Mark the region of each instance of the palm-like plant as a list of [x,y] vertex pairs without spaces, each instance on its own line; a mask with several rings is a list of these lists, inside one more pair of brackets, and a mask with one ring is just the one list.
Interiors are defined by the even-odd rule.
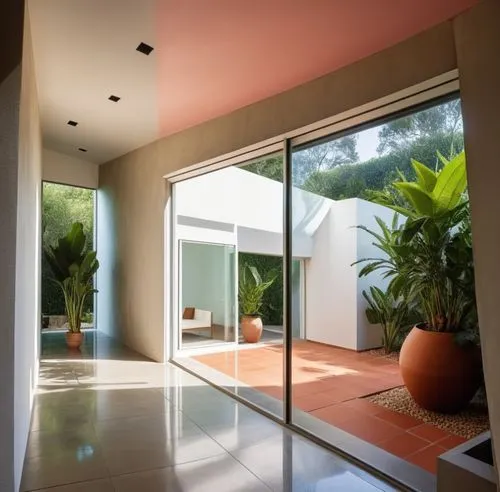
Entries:
[[245,265],[241,268],[239,282],[239,303],[241,312],[245,316],[257,316],[261,314],[262,300],[265,292],[273,283],[276,277],[274,273],[270,272],[264,281],[255,266]]
[[93,287],[93,277],[99,266],[95,251],[85,251],[86,236],[83,231],[83,225],[78,222],[73,224],[67,235],[59,239],[57,245],[47,247],[43,252],[52,271],[53,279],[60,287],[64,295],[66,312],[68,319],[69,331],[73,333],[79,333],[81,329],[81,324],[84,313],[84,304],[87,296],[97,291]]
[[388,354],[395,351],[400,341],[400,336],[402,329],[408,321],[410,310],[409,304],[400,299],[395,299],[391,290],[383,291],[379,287],[372,286],[369,293],[363,290],[363,294],[368,304],[366,314],[368,321],[372,324],[380,324],[382,328],[382,344],[386,353]]
[[389,288],[396,299],[402,295],[409,303],[416,302],[428,329],[443,332],[460,332],[478,324],[475,315],[475,296],[470,283],[473,278],[472,249],[470,235],[468,201],[465,191],[466,187],[465,156],[463,152],[449,161],[439,155],[443,166],[442,171],[433,171],[417,161],[412,161],[417,181],[411,182],[402,180],[393,184],[396,194],[380,195],[373,200],[392,209],[406,220],[399,226],[397,216],[390,227],[377,218],[381,234],[362,227],[376,239],[375,245],[385,253],[382,258],[366,258],[359,261],[366,265],[360,270],[360,277],[380,269],[386,277],[391,277]]

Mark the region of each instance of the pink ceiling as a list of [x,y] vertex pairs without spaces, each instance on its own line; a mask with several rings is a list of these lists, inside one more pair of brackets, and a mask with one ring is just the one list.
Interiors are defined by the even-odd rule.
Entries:
[[339,68],[397,43],[454,16],[475,4],[479,0],[158,0],[158,38],[160,113],[160,130],[162,135],[171,134],[286,90]]

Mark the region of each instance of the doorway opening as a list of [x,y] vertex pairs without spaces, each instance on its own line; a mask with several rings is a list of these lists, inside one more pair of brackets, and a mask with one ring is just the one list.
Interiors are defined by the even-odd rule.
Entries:
[[[56,246],[59,240],[68,234],[74,223],[82,223],[85,236],[85,244],[84,251],[95,250],[95,226],[96,194],[95,190],[80,187],[44,182],[42,192],[42,252],[41,297],[42,333],[41,354],[43,358],[60,357],[68,355],[65,338],[65,333],[68,328],[68,321],[66,312],[64,295],[60,286],[54,281],[52,271],[44,251],[52,246]],[[96,303],[95,294],[87,296],[84,305],[82,329],[85,333],[84,340],[78,357],[92,357],[94,352],[96,337],[95,323]],[[76,352],[69,354],[74,357]]]

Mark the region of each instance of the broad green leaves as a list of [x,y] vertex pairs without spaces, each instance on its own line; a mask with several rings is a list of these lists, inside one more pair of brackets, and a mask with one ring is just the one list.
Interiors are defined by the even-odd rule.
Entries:
[[[443,164],[442,170],[438,172],[433,171],[422,163],[412,159],[412,166],[416,175],[416,180],[412,182],[401,180],[396,182],[392,185],[400,196],[390,200],[390,196],[376,197],[375,201],[382,205],[387,206],[406,217],[413,218],[429,217],[436,219],[448,214],[465,200],[464,195],[467,186],[465,153],[462,152],[450,160],[446,160],[442,155],[438,153],[439,158]],[[401,198],[406,205],[401,205]]]
[[469,210],[466,192],[466,160],[463,152],[449,161],[437,154],[444,167],[437,173],[416,161],[411,161],[417,177],[414,181],[398,181],[392,184],[398,195],[391,200],[391,196],[386,194],[376,202],[393,209],[396,217],[401,214],[405,219],[400,226],[395,219],[391,227],[377,219],[380,231],[376,232],[363,227],[374,239],[373,245],[383,253],[379,258],[366,258],[359,261],[363,266],[358,275],[363,276],[376,272],[389,281],[387,294],[372,289],[369,296],[369,319],[376,315],[381,316],[383,312],[390,313],[389,306],[382,303],[391,297],[394,303],[402,298],[407,306],[415,305],[427,327],[432,330],[457,333],[471,329],[477,332],[477,314],[475,306],[474,279]]
[[44,255],[51,268],[55,280],[61,288],[64,296],[70,331],[79,332],[83,315],[85,299],[95,291],[93,287],[93,277],[99,266],[95,251],[85,252],[86,237],[81,223],[77,222],[72,225],[68,234],[58,240],[57,246],[50,246],[44,250]]
[[407,321],[409,312],[409,306],[404,300],[396,299],[390,289],[385,292],[378,287],[372,286],[369,293],[363,290],[363,295],[368,304],[366,311],[366,315],[370,324],[380,324],[383,330],[382,343],[386,353],[390,353],[395,350],[401,330]]

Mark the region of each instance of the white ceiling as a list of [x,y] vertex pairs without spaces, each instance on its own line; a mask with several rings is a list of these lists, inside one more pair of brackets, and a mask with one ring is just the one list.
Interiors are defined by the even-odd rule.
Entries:
[[[30,18],[44,142],[45,147],[96,163],[101,163],[109,161],[158,138],[157,67],[155,50],[148,57],[135,50],[140,41],[155,46],[155,10],[156,0],[135,0],[29,0],[28,5]],[[123,98],[117,103],[110,102],[108,97],[113,94]],[[79,122],[77,128],[66,125],[69,119]],[[78,147],[87,148],[87,153],[79,152]]]

